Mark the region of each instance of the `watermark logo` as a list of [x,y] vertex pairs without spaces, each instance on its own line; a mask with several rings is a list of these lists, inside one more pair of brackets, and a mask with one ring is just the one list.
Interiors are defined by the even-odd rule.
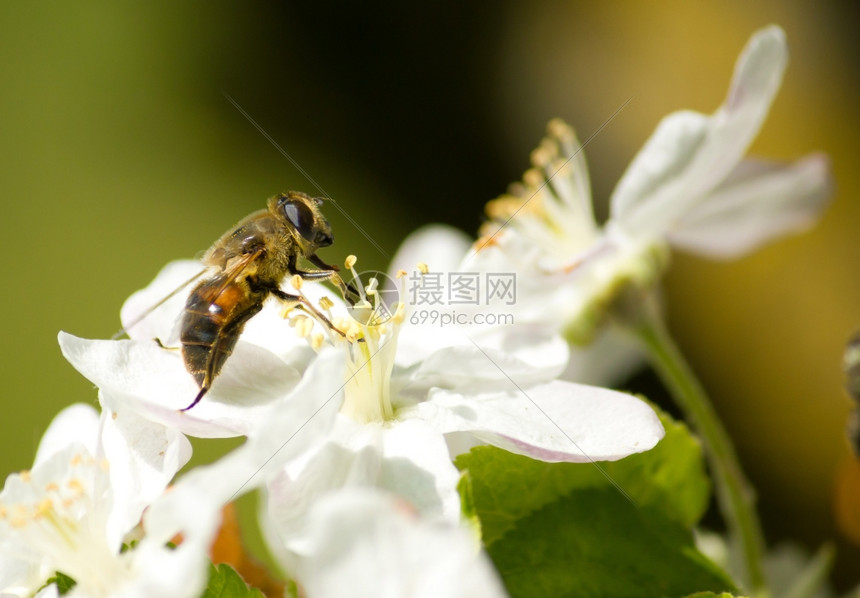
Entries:
[[360,272],[348,283],[361,294],[366,300],[360,302],[353,306],[348,307],[348,312],[353,319],[365,326],[378,326],[384,324],[392,318],[397,308],[397,304],[400,300],[400,285],[393,279],[383,272],[372,270]]
[[453,272],[413,271],[401,280],[395,280],[383,272],[371,270],[358,273],[349,284],[366,299],[349,308],[350,316],[364,326],[379,326],[389,321],[397,310],[399,302],[404,302],[407,309],[407,317],[412,324],[438,326],[499,325],[513,324],[514,317],[512,313],[481,311],[483,307],[502,308],[514,305],[517,299],[516,272]]

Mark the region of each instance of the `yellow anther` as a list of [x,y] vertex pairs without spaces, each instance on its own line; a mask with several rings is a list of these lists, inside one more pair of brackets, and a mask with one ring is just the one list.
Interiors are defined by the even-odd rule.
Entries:
[[488,202],[485,207],[485,211],[488,217],[497,220],[506,220],[518,211],[523,204],[523,199],[509,195],[503,195]]
[[400,279],[405,277],[409,274],[403,269],[399,269],[396,274],[396,278]]
[[533,188],[526,197],[503,196],[493,201],[494,205],[487,204],[486,210],[488,217],[497,222],[507,223],[512,218],[519,215],[541,213],[543,209],[541,199],[541,195],[537,188]]
[[325,338],[322,333],[316,333],[311,336],[310,343],[311,347],[316,350],[320,349],[324,343]]
[[345,335],[350,342],[355,342],[356,339],[363,336],[363,330],[361,326],[355,321],[350,319],[351,320],[344,320],[343,325],[340,329],[345,331]]
[[117,412],[113,412],[111,415],[111,418],[114,420],[116,420],[118,416],[118,414]]
[[29,483],[31,480],[31,472],[28,470],[23,470],[18,474],[22,482]]
[[319,301],[320,308],[324,311],[328,311],[334,306],[334,302],[327,296],[323,296]]
[[508,193],[509,195],[523,199],[523,198],[527,199],[528,197],[527,193],[528,191],[525,187],[521,182],[514,182],[508,185]]
[[0,519],[5,519],[7,515],[7,510],[5,506],[1,505],[0,506]]
[[348,255],[344,263],[347,270],[351,270],[357,261],[357,257],[354,255]]
[[574,130],[565,122],[559,118],[554,118],[548,123],[547,128],[548,134],[562,141],[572,141],[574,137]]
[[540,145],[536,149],[532,151],[530,158],[533,165],[539,168],[543,168],[554,159],[558,156],[558,148],[555,142],[548,139],[543,139]]
[[18,528],[24,527],[31,521],[31,517],[26,506],[21,504],[16,504],[13,508],[13,512],[9,521],[12,526]]
[[308,317],[304,316],[300,316],[294,319],[294,325],[297,333],[300,337],[304,338],[308,338],[313,328],[314,322]]
[[416,267],[420,273],[425,275],[429,273],[429,268],[426,263],[420,262],[419,262]]
[[539,189],[545,182],[544,174],[540,170],[533,168],[528,170],[524,173],[523,180],[527,187],[529,187],[535,190]]
[[300,275],[296,274],[297,275],[292,276],[290,280],[290,284],[294,289],[299,290],[301,289],[303,284],[303,280]]
[[78,493],[83,493],[84,487],[81,481],[76,478],[71,478],[67,483],[67,487],[72,490]]
[[485,248],[498,245],[498,241],[499,235],[496,234],[499,230],[498,226],[489,226],[489,223],[484,223],[486,224],[481,226],[480,231],[481,236],[476,240],[472,247],[475,252],[479,252]]
[[52,482],[49,482],[45,487],[45,492],[55,492],[59,491],[59,487],[56,483]]
[[70,466],[75,466],[80,465],[83,459],[82,455],[78,453],[73,456],[70,462]]
[[45,498],[36,505],[35,512],[35,517],[37,518],[43,516],[53,510],[54,510],[54,506],[52,500],[49,498]]

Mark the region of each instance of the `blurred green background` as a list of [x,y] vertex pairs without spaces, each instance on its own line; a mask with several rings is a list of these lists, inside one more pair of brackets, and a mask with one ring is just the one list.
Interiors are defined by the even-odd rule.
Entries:
[[860,219],[858,46],[854,5],[798,2],[507,2],[479,5],[442,1],[430,6],[242,3],[1,3],[0,14],[0,183],[4,202],[0,238],[4,259],[2,370],[4,377],[0,474],[29,467],[43,429],[59,409],[75,401],[96,402],[96,391],[64,361],[55,342],[58,330],[106,339],[119,327],[118,309],[131,292],[147,284],[166,261],[199,254],[231,224],[262,205],[268,196],[287,188],[319,193],[223,96],[228,92],[384,249],[380,252],[334,210],[329,209],[337,243],[322,255],[334,263],[355,252],[363,269],[383,269],[402,238],[420,224],[442,220],[474,233],[484,204],[519,178],[550,117],[563,116],[585,139],[631,96],[633,101],[586,148],[596,199],[604,203],[621,173],[663,115],[683,107],[709,112],[723,100],[735,59],[753,30],[775,21],[786,29],[792,56],[784,87],[752,152],[786,160],[820,149],[831,155],[838,188],[834,202],[815,232],[780,242],[738,262],[718,264],[678,255],[666,285],[671,324],[725,418],[757,487],[769,539],[799,538],[813,548],[828,539],[839,542],[839,582],[857,581],[857,555],[835,525],[831,505],[837,467],[848,454],[842,431],[849,405],[842,389],[840,362],[844,342],[860,325]]

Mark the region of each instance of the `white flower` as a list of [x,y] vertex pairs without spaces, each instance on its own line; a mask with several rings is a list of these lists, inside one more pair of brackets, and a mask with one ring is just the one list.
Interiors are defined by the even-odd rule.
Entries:
[[[298,458],[329,432],[343,397],[343,355],[331,349],[322,352],[284,403],[290,408],[272,409],[258,431],[240,447],[213,464],[198,467],[181,477],[167,493],[154,502],[145,513],[143,523],[151,543],[168,541],[179,531],[184,540],[177,550],[183,549],[189,537],[207,548],[211,542],[223,506],[241,494],[259,486],[275,475],[289,462]],[[205,553],[190,551],[183,564],[189,576],[205,577],[207,559]],[[150,595],[176,595],[170,591]]]
[[[32,470],[9,476],[0,498],[0,591],[14,595],[31,595],[58,571],[76,581],[72,596],[144,596],[159,585],[150,579],[157,570],[148,568],[156,556],[175,553],[162,545],[148,546],[144,539],[136,549],[121,552],[123,543],[138,524],[145,508],[162,493],[173,475],[188,460],[191,450],[188,441],[178,432],[138,418],[130,412],[103,412],[100,418],[89,405],[73,405],[59,414],[44,435]],[[159,571],[159,580],[168,574]],[[198,548],[205,555],[206,545]]]
[[[131,331],[131,341],[91,341],[60,334],[64,356],[99,387],[103,404],[131,409],[159,423],[199,436],[247,434],[246,444],[210,467],[197,469],[181,479],[170,494],[151,507],[145,521],[148,529],[176,529],[184,520],[187,508],[205,520],[216,518],[218,510],[236,494],[264,484],[271,485],[270,516],[283,536],[271,541],[287,553],[306,540],[307,510],[320,495],[345,485],[378,486],[402,496],[425,515],[457,522],[460,517],[457,471],[446,441],[467,436],[545,461],[585,462],[616,459],[654,447],[664,432],[652,409],[631,395],[554,380],[567,363],[567,345],[559,336],[523,327],[515,338],[492,333],[472,337],[452,329],[425,329],[405,323],[402,306],[385,324],[372,325],[347,317],[347,306],[337,297],[327,293],[321,308],[347,338],[330,332],[300,314],[287,323],[273,301],[251,320],[210,393],[191,411],[179,412],[197,392],[178,352],[162,346],[183,308],[180,295],[172,298]],[[156,302],[197,271],[193,261],[170,265],[143,294],[132,297],[123,311],[124,322]],[[302,440],[290,440],[289,426],[299,426]],[[372,302],[379,298],[371,286],[367,298]],[[323,294],[320,284],[302,287]],[[308,412],[308,403],[326,413]]]
[[[358,343],[332,338],[348,356],[343,404],[331,433],[317,448],[290,462],[270,482],[266,516],[281,536],[268,538],[272,547],[285,558],[308,542],[307,511],[323,493],[345,486],[376,486],[405,498],[426,517],[459,521],[458,472],[451,460],[451,449],[446,440],[464,435],[543,461],[586,462],[617,459],[652,448],[664,433],[651,407],[631,396],[603,389],[553,380],[567,361],[566,345],[560,338],[524,332],[514,352],[506,352],[490,341],[506,342],[507,338],[488,336],[482,347],[460,333],[459,344],[451,344],[450,331],[420,329],[420,337],[430,351],[413,341],[413,349],[399,345],[400,337],[416,334],[400,304],[393,317],[382,325],[374,326],[332,317]],[[442,347],[434,335],[439,333],[449,344]]]
[[788,57],[784,32],[775,25],[756,32],[739,58],[726,102],[711,115],[682,110],[666,117],[623,175],[610,199],[611,217],[602,229],[593,220],[589,179],[582,150],[571,129],[559,121],[550,122],[549,137],[532,155],[535,168],[525,174],[524,184],[513,189],[513,194],[491,202],[486,210],[493,221],[485,230],[486,237],[475,244],[477,254],[466,262],[470,267],[488,271],[514,267],[518,274],[518,317],[520,322],[564,322],[568,338],[588,342],[611,302],[615,301],[624,288],[650,289],[666,265],[669,245],[714,258],[735,258],[779,236],[809,228],[829,197],[830,183],[827,158],[814,154],[787,165],[741,159],[761,126],[780,85]]
[[[366,325],[346,317],[346,305],[331,298],[325,309],[330,319],[347,334],[348,340],[332,334],[304,375],[301,384],[250,433],[245,444],[222,460],[184,476],[161,503],[176,505],[169,510],[153,504],[145,521],[155,518],[174,522],[184,503],[212,513],[241,492],[268,484],[267,518],[274,524],[267,534],[276,552],[287,555],[309,542],[307,511],[324,493],[346,486],[381,487],[406,499],[425,516],[456,522],[460,519],[457,471],[445,440],[451,436],[466,434],[507,449],[547,461],[585,462],[616,459],[652,448],[664,434],[658,418],[644,402],[625,394],[553,380],[567,361],[566,344],[558,337],[523,334],[516,353],[508,353],[496,346],[479,347],[461,336],[459,344],[431,350],[403,348],[397,343],[401,329],[408,335],[402,307],[383,325]],[[304,330],[316,347],[322,340],[301,323],[295,328]],[[425,331],[423,337],[430,348],[439,344]],[[292,429],[302,432],[295,440]]]
[[368,489],[344,489],[324,496],[310,508],[308,515],[309,540],[305,554],[291,561],[289,567],[309,598],[371,598],[427,598],[443,596],[447,598],[479,598],[502,597],[507,595],[487,556],[480,551],[474,538],[464,528],[423,520],[410,510],[410,505],[389,495]]
[[[128,331],[130,340],[84,340],[61,331],[59,342],[64,355],[75,368],[99,387],[101,400],[107,407],[132,409],[148,419],[197,437],[224,437],[246,435],[267,418],[269,410],[294,389],[315,354],[306,341],[297,335],[282,315],[277,301],[267,302],[262,311],[248,322],[232,354],[209,392],[199,404],[189,411],[179,411],[190,404],[198,392],[195,381],[186,369],[179,349],[177,327],[190,287],[176,294]],[[123,325],[128,326],[139,316],[170,294],[203,268],[199,261],[186,260],[169,263],[148,287],[130,296],[121,311]],[[327,293],[322,285],[306,285],[303,291],[315,300]]]
[[[477,343],[520,353],[535,365],[557,367],[557,360],[565,354],[559,351],[537,352],[530,358],[526,350],[535,338],[546,338],[564,325],[565,310],[563,302],[553,303],[551,298],[564,292],[556,286],[559,282],[546,280],[541,272],[515,270],[523,264],[513,261],[498,261],[488,274],[515,274],[516,300],[510,305],[500,301],[494,304],[483,297],[484,304],[476,306],[438,306],[433,308],[450,318],[458,313],[468,324],[452,327],[440,327],[438,323],[424,323],[418,315],[423,308],[414,306],[409,322],[415,324],[402,330],[399,345],[417,360],[438,348],[463,342],[465,332]],[[568,346],[569,359],[560,375],[561,379],[599,386],[607,386],[633,371],[641,360],[640,350],[634,340],[611,327],[586,348]],[[486,262],[473,263],[469,256],[474,241],[464,233],[448,225],[432,224],[418,229],[403,242],[393,260],[394,267],[405,269],[429,255],[433,256],[432,269],[446,275],[473,271]],[[485,321],[479,325],[471,324],[475,315],[489,309],[491,315],[513,316],[508,321],[492,325]],[[485,249],[484,253],[506,260],[507,256],[498,251],[490,252]],[[486,277],[481,282],[486,286]]]
[[[651,409],[634,397],[595,388],[551,381],[567,363],[567,348],[560,338],[523,328],[514,343],[507,336],[481,338],[481,347],[451,329],[413,330],[399,315],[383,326],[367,326],[342,316],[335,324],[363,338],[361,342],[349,342],[332,333],[328,338],[348,355],[341,422],[336,425],[337,434],[320,443],[320,455],[344,445],[376,446],[378,454],[395,463],[407,463],[431,483],[449,515],[457,512],[456,472],[445,449],[443,435],[465,432],[513,451],[550,461],[581,461],[615,459],[651,448],[662,435],[662,428]],[[130,331],[134,338],[123,341],[84,340],[60,333],[62,351],[75,367],[99,386],[103,403],[134,409],[149,418],[191,434],[209,436],[240,434],[253,435],[271,415],[271,406],[291,410],[283,401],[315,354],[306,341],[298,337],[272,301],[248,323],[235,350],[209,394],[192,411],[179,412],[196,393],[193,379],[186,371],[178,351],[164,348],[151,338],[169,339],[183,305],[179,294]],[[145,291],[129,299],[123,313],[124,322],[154,304],[198,270],[196,262],[179,262],[169,265]],[[327,293],[330,318],[346,315],[345,305],[336,297]],[[407,496],[415,505],[427,502],[426,494],[412,488],[414,496]],[[322,339],[292,322],[318,345]],[[322,294],[321,285],[304,285],[303,292],[314,290]],[[407,343],[397,345],[401,326]]]

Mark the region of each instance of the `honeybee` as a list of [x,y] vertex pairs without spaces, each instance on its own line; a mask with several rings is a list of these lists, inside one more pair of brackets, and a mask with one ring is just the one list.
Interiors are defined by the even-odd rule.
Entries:
[[[333,239],[330,225],[321,212],[322,200],[297,191],[289,191],[268,199],[267,208],[250,214],[229,230],[208,249],[201,261],[208,267],[186,285],[208,271],[215,271],[212,276],[199,282],[190,292],[180,322],[180,342],[185,367],[194,378],[199,389],[197,396],[182,412],[193,408],[209,390],[232,351],[246,323],[262,309],[265,300],[272,295],[288,306],[301,308],[321,320],[335,332],[343,334],[305,297],[284,292],[279,286],[287,276],[298,275],[306,280],[319,281],[330,280],[338,286],[346,299],[355,291],[345,284],[339,275],[337,266],[327,264],[315,254],[317,250],[332,245]],[[305,271],[298,268],[298,257],[304,258],[320,270]]]

